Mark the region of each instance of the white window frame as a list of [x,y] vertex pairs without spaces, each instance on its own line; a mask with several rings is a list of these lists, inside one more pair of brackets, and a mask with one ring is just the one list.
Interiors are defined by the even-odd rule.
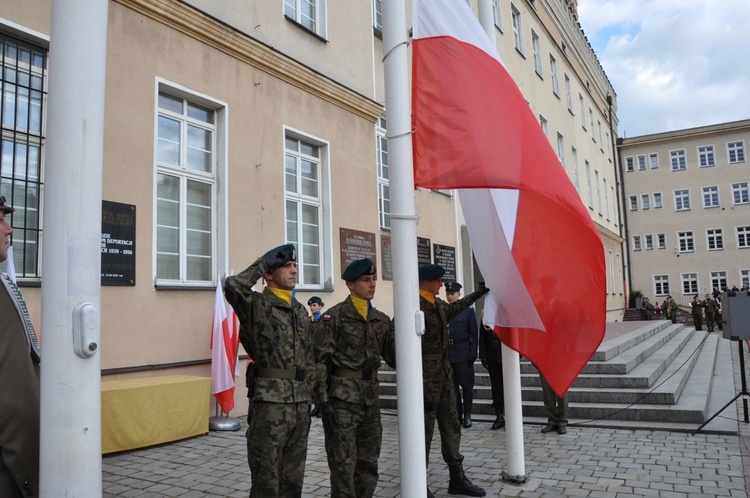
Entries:
[[659,165],[658,154],[656,153],[650,153],[649,156],[650,169],[658,169]]
[[639,235],[633,235],[632,237],[633,251],[635,252],[640,251],[642,250],[641,241],[641,236]]
[[376,159],[378,186],[378,209],[379,225],[381,229],[390,230],[391,226],[390,213],[390,207],[391,203],[390,198],[389,170],[388,151],[388,141],[386,135],[386,128],[387,124],[385,114],[383,114],[376,123]]
[[687,169],[686,164],[686,160],[685,149],[669,150],[670,156],[671,171],[684,171]]
[[716,208],[720,207],[719,200],[719,188],[717,184],[712,186],[708,186],[702,187],[703,209],[711,208]]
[[[221,101],[158,77],[155,81],[154,135],[154,182],[153,219],[152,274],[157,288],[215,287],[218,269],[226,266],[228,241],[227,216],[226,208],[228,196],[227,186],[228,166],[226,141],[228,125],[227,104]],[[188,226],[188,182],[194,182],[210,186],[210,213],[209,218],[210,264],[204,279],[188,278],[189,271],[188,254],[188,231],[201,232],[197,229],[190,230]],[[160,229],[174,228],[160,222],[158,205],[161,201],[174,202],[173,200],[158,198],[158,182],[162,175],[179,178],[178,246],[178,278],[159,277],[159,254],[170,254],[159,249]],[[189,142],[188,135],[188,126],[211,132],[211,171],[207,172],[188,168],[184,162],[187,156]],[[159,117],[181,122],[180,131],[179,151],[180,164],[172,164],[159,160]],[[187,112],[188,103],[213,111],[213,125],[190,117]],[[182,114],[159,107],[159,96],[161,92],[184,102]],[[207,257],[198,253],[196,257]],[[194,208],[202,207],[194,204]]]
[[542,55],[541,48],[540,39],[536,32],[532,28],[531,32],[532,40],[532,48],[533,62],[535,71],[539,77],[543,78],[543,68],[541,59]]
[[607,184],[607,180],[606,178],[602,178],[603,186],[604,197],[605,215],[607,220],[610,220],[610,212],[609,197],[609,193]]
[[653,238],[653,234],[645,234],[644,237],[644,244],[645,250],[653,250],[654,248]]
[[691,208],[690,197],[690,193],[689,189],[682,189],[678,190],[674,190],[675,211],[689,211]]
[[591,170],[589,161],[585,159],[585,169],[587,186],[588,206],[591,209],[593,209],[593,195],[591,181]]
[[596,142],[596,134],[594,126],[594,115],[593,111],[591,107],[589,107],[589,113],[591,130],[591,135],[592,141]]
[[661,209],[663,206],[662,197],[662,193],[660,192],[656,192],[654,193],[653,194],[653,205],[654,209]]
[[739,277],[740,287],[743,288],[750,289],[750,269],[740,269],[739,272]]
[[670,291],[669,279],[669,275],[653,275],[654,292],[654,296],[660,297],[669,295]]
[[[328,141],[285,125],[283,129],[284,185],[284,233],[286,242],[295,244],[297,251],[298,278],[296,288],[300,290],[320,290],[327,289],[327,282],[333,282],[333,259],[331,216],[330,155],[330,145]],[[318,165],[317,190],[316,196],[304,194],[301,188],[302,177],[299,173],[303,160]],[[309,238],[304,240],[302,212],[303,205],[318,208],[318,217],[317,244],[311,244]],[[298,150],[294,151],[287,148],[287,139],[296,140],[317,148],[319,153],[317,158]],[[288,157],[295,160],[295,172],[294,176],[296,192],[288,191],[287,161]],[[290,216],[288,204],[294,204],[297,226],[293,238],[290,233]],[[318,261],[309,261],[308,246],[315,246],[318,254]]]
[[706,246],[708,251],[716,251],[724,249],[724,241],[723,228],[711,228],[706,230]]
[[585,129],[586,131],[586,125],[585,104],[584,97],[579,92],[579,99],[580,115],[581,125],[584,131]]
[[523,32],[523,25],[520,11],[514,6],[516,5],[511,4],[511,9],[512,25],[514,45],[516,49],[521,55],[525,55],[524,47]]
[[566,101],[567,107],[570,113],[573,114],[572,92],[571,85],[571,81],[569,76],[564,72],[564,81],[566,97]]
[[492,0],[493,12],[493,17],[495,26],[502,32],[502,18],[501,9],[499,4],[499,0]]
[[646,194],[641,194],[641,209],[643,210],[647,210],[651,208],[650,198],[650,194],[648,193],[644,193]]
[[711,271],[710,274],[711,284],[712,288],[717,288],[721,291],[727,288],[727,271],[723,270],[717,271]]
[[643,153],[637,156],[638,171],[644,171],[647,169],[646,162],[646,157]]
[[629,205],[630,211],[638,211],[638,196],[636,195],[630,195],[629,198]]
[[632,156],[629,156],[625,157],[626,168],[626,172],[634,172],[635,170],[635,158]]
[[574,185],[576,189],[580,195],[579,174],[578,152],[575,146],[571,148],[573,167],[573,179]]
[[379,32],[382,32],[382,0],[373,0],[373,9],[372,13],[373,17],[373,28]]
[[557,71],[557,63],[555,57],[550,53],[550,67],[552,88],[553,94],[559,98],[560,92],[559,87],[559,83]]
[[542,115],[540,113],[539,118],[540,126],[546,137],[549,139],[549,135],[548,122],[546,118]]
[[684,253],[695,252],[695,248],[694,233],[691,229],[686,231],[682,231],[677,233],[678,249],[680,253]]
[[698,274],[693,272],[687,273],[681,273],[681,286],[683,294],[688,295],[696,295],[699,291],[699,285]]
[[657,242],[657,249],[666,249],[666,234],[664,233],[658,233],[656,234]]
[[738,250],[739,249],[746,249],[750,248],[750,226],[738,226],[735,230],[736,240]]
[[[283,16],[298,25],[322,38],[327,39],[327,0],[284,0],[282,7]],[[303,3],[312,5],[315,11],[312,17],[303,14],[301,7]]]
[[729,142],[727,144],[727,154],[728,160],[730,164],[741,163],[745,162],[746,159],[745,154],[745,150],[744,139],[739,141]]
[[698,146],[697,150],[699,161],[699,166],[702,168],[708,167],[712,167],[716,166],[715,159],[714,145],[705,145],[703,146]]
[[733,205],[747,204],[750,203],[750,182],[740,182],[732,184],[732,189]]
[[561,133],[557,132],[557,151],[560,162],[563,168],[567,167],[566,166],[565,156],[564,152],[565,152],[564,138]]

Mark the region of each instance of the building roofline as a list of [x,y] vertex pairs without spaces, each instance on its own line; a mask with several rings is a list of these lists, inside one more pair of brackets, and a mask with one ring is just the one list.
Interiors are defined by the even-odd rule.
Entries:
[[696,137],[732,131],[741,131],[744,129],[750,130],[750,119],[741,120],[689,128],[625,138],[618,138],[618,146],[624,147],[648,143],[673,140],[674,139],[684,139],[690,137]]

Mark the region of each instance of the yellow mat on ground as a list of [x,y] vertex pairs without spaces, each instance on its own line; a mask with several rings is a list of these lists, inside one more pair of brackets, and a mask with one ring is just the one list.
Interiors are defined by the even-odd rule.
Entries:
[[208,424],[210,400],[210,378],[182,375],[164,376],[102,382],[102,450],[103,454],[159,444],[207,433],[209,429]]

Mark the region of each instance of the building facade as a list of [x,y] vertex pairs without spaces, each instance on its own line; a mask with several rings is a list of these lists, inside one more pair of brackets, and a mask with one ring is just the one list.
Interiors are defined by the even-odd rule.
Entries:
[[704,295],[714,290],[750,285],[750,171],[747,158],[747,145],[750,140],[750,120],[740,121],[621,139],[619,145],[619,153],[624,171],[628,245],[632,265],[629,277],[633,288],[660,301],[670,293],[679,304],[687,305],[695,294]]
[[[297,298],[304,302],[316,294],[330,307],[348,294],[340,275],[347,261],[368,255],[378,262],[380,283],[375,305],[391,315],[394,306],[390,265],[390,207],[380,1],[290,0],[241,1],[237,0],[112,0],[109,4],[104,131],[101,343],[102,367],[105,380],[176,372],[209,376],[209,341],[215,288],[220,277],[243,270],[268,248],[290,241],[298,246],[300,272]],[[622,313],[622,256],[612,137],[617,136],[614,93],[576,21],[575,1],[498,0],[495,6],[497,48],[539,119],[600,230],[607,254],[611,317]],[[40,258],[44,237],[44,144],[52,0],[0,1],[0,41],[3,55],[1,191],[18,210],[11,217],[16,270],[35,324],[40,324],[44,262]],[[417,190],[420,219],[417,230],[420,259],[453,266],[452,274],[470,289],[476,280],[469,242],[463,235],[460,208],[451,192]],[[237,389],[237,415],[247,410],[242,389]]]

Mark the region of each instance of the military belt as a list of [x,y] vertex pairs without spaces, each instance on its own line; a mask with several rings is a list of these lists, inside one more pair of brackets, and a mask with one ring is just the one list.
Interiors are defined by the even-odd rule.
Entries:
[[449,337],[448,343],[449,341],[449,345],[453,345],[460,344],[464,343],[469,342],[469,338],[461,339],[450,339]]
[[441,353],[435,353],[431,354],[423,354],[422,356],[423,360],[442,360],[443,358],[443,354]]
[[279,368],[256,368],[256,378],[267,378],[290,379],[301,381],[305,380],[305,370],[298,368],[281,369]]
[[332,369],[332,375],[337,377],[357,379],[366,380],[377,380],[377,370],[354,370],[343,368],[336,368],[336,367]]

